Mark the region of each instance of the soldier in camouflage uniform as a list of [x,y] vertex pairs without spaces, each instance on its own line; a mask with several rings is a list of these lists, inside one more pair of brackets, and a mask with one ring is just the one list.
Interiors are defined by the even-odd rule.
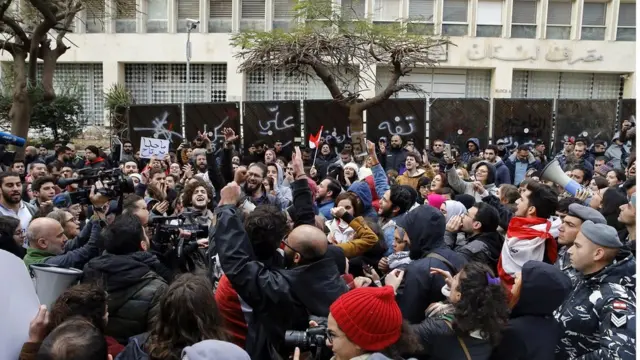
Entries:
[[578,359],[583,360],[628,360],[635,359],[635,259],[619,240],[615,229],[607,225],[594,223],[588,219],[583,224],[569,252],[572,266],[579,272],[578,282],[561,307],[554,312],[554,316],[561,328],[561,337],[556,350],[556,360]]
[[559,229],[558,243],[561,247],[558,252],[558,257],[555,265],[569,277],[575,287],[579,274],[571,265],[568,249],[572,246],[581,227],[584,221],[589,220],[597,224],[606,224],[606,220],[602,214],[596,210],[589,207],[578,204],[569,204],[567,215],[563,218],[562,223]]

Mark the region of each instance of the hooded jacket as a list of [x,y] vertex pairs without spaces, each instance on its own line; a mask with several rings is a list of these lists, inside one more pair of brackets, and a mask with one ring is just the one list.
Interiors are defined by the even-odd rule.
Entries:
[[[444,240],[444,234],[446,225],[444,216],[439,210],[427,205],[422,205],[406,214],[397,220],[397,225],[405,230],[410,240],[409,256],[414,261],[406,267],[403,284],[398,291],[397,300],[404,318],[414,324],[420,323],[425,317],[424,311],[429,304],[439,301],[444,300],[441,290],[445,283],[442,276],[430,274],[430,267],[439,268],[453,273],[458,271],[466,262],[463,256],[446,247]],[[438,258],[427,257],[431,252],[446,259],[455,269],[451,269],[447,264]],[[419,306],[415,304],[424,304],[425,306]]]
[[615,260],[609,265],[597,273],[581,277],[576,285],[564,302],[554,313],[555,319],[561,328],[561,337],[556,348],[556,359],[607,360],[613,359],[628,360],[635,359],[636,348],[635,343],[635,307],[636,299],[635,290],[636,262],[633,256],[629,251],[621,250]]
[[[473,183],[462,180],[457,173],[455,167],[452,167],[446,170],[447,179],[449,186],[459,194],[466,194],[474,196],[474,197],[477,202],[482,201],[482,194],[475,191],[473,185]],[[489,192],[492,196],[497,194],[497,188],[495,184],[495,178],[496,170],[494,166],[487,162],[483,161],[476,164],[476,168],[481,165],[485,165],[488,169],[486,184],[484,186],[485,190]]]
[[365,181],[356,181],[350,186],[348,191],[355,193],[361,200],[363,204],[363,217],[369,217],[367,218],[377,219],[377,214],[372,205],[372,193],[370,189],[369,184]]
[[[469,163],[470,160],[474,157],[479,157],[480,149],[480,143],[478,138],[469,138],[466,143],[467,145],[467,151],[462,154],[461,159],[463,163]],[[476,145],[476,151],[472,152],[468,151],[468,143],[472,143]]]
[[282,168],[279,164],[275,163],[278,172],[277,179],[277,184],[273,187],[275,187],[276,197],[280,205],[282,210],[285,210],[289,206],[290,206],[293,200],[291,189],[287,186],[284,185],[284,172]]
[[611,163],[614,168],[623,170],[624,166],[623,164],[628,154],[628,150],[625,145],[618,145],[615,141],[620,138],[620,133],[617,131],[612,139],[612,143],[606,151],[605,156],[610,163]]
[[141,251],[132,254],[122,255],[105,254],[92,260],[85,266],[83,283],[94,282],[101,282],[109,295],[108,305],[109,313],[109,320],[104,334],[113,337],[121,343],[125,345],[130,337],[147,331],[152,324],[159,311],[159,297],[168,289],[167,281],[157,274],[162,266],[157,258],[150,253]]
[[553,318],[553,311],[559,307],[570,292],[572,287],[571,282],[568,277],[552,265],[537,261],[528,261],[522,268],[522,280],[519,300],[512,310],[509,322],[503,333],[502,341],[494,350],[491,360],[546,360],[554,358],[555,348],[560,335],[560,328]]

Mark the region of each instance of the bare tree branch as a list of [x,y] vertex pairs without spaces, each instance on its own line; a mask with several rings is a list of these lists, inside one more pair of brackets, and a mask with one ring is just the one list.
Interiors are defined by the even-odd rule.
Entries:
[[53,2],[50,0],[28,0],[34,8],[38,10],[40,14],[44,17],[45,21],[51,23],[56,23],[56,16],[54,13],[54,9],[52,9]]
[[0,6],[0,17],[4,17],[5,14],[11,5],[11,4],[13,0],[5,0]]
[[23,29],[18,22],[8,16],[4,15],[3,14],[1,22],[10,28],[11,32],[17,36],[22,42],[26,47],[30,46],[30,41],[26,33]]

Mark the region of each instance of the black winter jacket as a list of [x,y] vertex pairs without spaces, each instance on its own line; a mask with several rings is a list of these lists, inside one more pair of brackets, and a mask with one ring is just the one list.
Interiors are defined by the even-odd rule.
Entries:
[[341,295],[347,291],[346,285],[341,278],[334,260],[330,258],[326,258],[290,269],[285,269],[270,267],[255,259],[250,242],[236,208],[232,206],[227,205],[216,208],[217,224],[215,233],[211,234],[218,254],[223,271],[241,298],[252,310],[248,317],[248,331],[245,350],[249,353],[252,359],[276,359],[287,355],[283,348],[285,330],[304,330],[308,328],[309,314],[324,317],[328,316],[330,305]]
[[83,282],[100,281],[109,295],[108,305],[109,317],[105,335],[112,336],[122,344],[126,344],[130,337],[148,331],[159,311],[159,298],[168,288],[167,281],[157,274],[166,272],[162,265],[155,256],[147,252],[137,252],[127,255],[119,255],[105,254],[92,260],[85,266]]
[[[446,247],[444,241],[445,219],[440,211],[428,205],[423,205],[405,214],[396,224],[405,230],[411,242],[410,251],[410,257],[414,260],[405,270],[403,282],[398,290],[397,301],[404,318],[414,325],[425,319],[425,310],[431,303],[444,300],[441,290],[445,284],[443,276],[429,274],[431,267],[442,269],[453,273],[459,271],[466,262],[464,256]],[[442,257],[456,269],[450,269],[449,265],[442,261],[439,257]],[[438,257],[426,257],[431,253],[436,253]]]
[[[428,318],[416,325],[412,325],[412,328],[419,338],[423,348],[423,354],[416,356],[422,360],[468,360],[458,337],[452,329],[446,323],[444,317],[436,317],[434,318]],[[491,354],[491,346],[486,340],[468,335],[460,338],[464,343],[468,350],[472,360],[488,360]]]
[[508,324],[503,333],[502,341],[494,350],[491,360],[546,360],[554,358],[555,348],[560,336],[560,328],[553,318],[553,311],[561,305],[572,288],[571,280],[556,266],[537,261],[529,261],[523,265],[522,270],[520,297],[510,316]]

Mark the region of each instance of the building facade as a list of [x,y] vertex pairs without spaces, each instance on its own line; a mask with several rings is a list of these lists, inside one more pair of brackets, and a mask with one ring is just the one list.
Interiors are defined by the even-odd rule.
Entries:
[[[442,50],[438,67],[414,70],[406,81],[418,84],[432,97],[487,98],[553,98],[598,99],[636,98],[636,3],[619,0],[359,0],[337,0],[339,5],[381,23],[411,19],[417,32],[429,27],[435,34],[448,36],[455,45]],[[106,119],[102,93],[115,83],[123,83],[130,89],[137,103],[179,103],[187,100],[186,69],[186,19],[200,20],[200,24],[190,35],[192,44],[190,102],[310,99],[330,98],[322,82],[299,83],[279,74],[256,73],[246,74],[237,71],[240,62],[229,43],[231,33],[247,29],[267,30],[288,27],[292,23],[294,0],[137,0],[123,1],[103,0],[105,11],[82,12],[74,24],[74,32],[67,36],[71,48],[59,61],[55,82],[71,78],[83,86],[82,101],[93,125],[102,125]],[[390,75],[384,67],[360,70],[376,74],[377,81],[384,84]],[[357,84],[365,97],[375,94],[376,84]],[[416,97],[411,93],[399,93],[396,97]],[[10,60],[5,52],[3,60]]]

